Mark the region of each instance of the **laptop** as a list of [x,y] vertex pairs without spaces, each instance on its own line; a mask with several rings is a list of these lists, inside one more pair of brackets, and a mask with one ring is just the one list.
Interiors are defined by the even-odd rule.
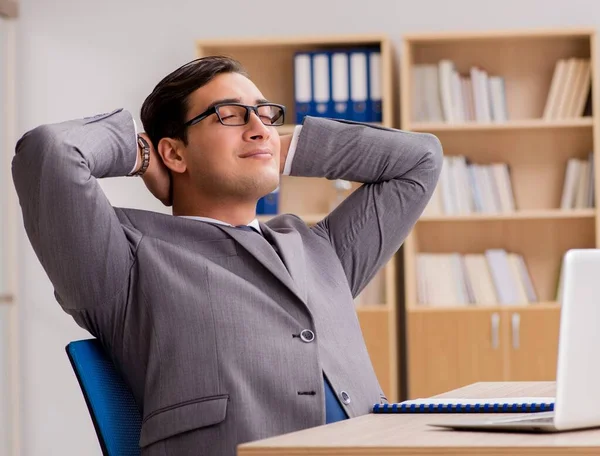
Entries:
[[499,415],[473,416],[469,419],[444,421],[429,424],[433,426],[461,430],[501,430],[536,432],[555,432],[596,427],[600,427],[600,249],[574,249],[566,252],[561,273],[560,299],[561,307],[556,384],[556,395],[553,411],[524,414],[514,417],[503,417]]

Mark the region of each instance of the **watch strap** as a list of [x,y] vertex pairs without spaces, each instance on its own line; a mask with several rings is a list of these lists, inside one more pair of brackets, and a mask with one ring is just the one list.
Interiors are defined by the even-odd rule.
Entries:
[[149,165],[150,157],[150,147],[146,139],[139,135],[137,137],[137,142],[141,150],[142,164],[138,171],[132,174],[132,176],[142,176],[146,171]]

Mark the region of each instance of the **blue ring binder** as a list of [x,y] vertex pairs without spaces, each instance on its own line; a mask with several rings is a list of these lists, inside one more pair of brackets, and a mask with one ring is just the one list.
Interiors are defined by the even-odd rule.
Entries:
[[374,404],[372,408],[372,412],[381,414],[390,413],[528,413],[554,410],[554,403],[483,403],[472,404],[449,404],[440,403],[438,404],[431,403],[411,404],[398,403],[388,404]]

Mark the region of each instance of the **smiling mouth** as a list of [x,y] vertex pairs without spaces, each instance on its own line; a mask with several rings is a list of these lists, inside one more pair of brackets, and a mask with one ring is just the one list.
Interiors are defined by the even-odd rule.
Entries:
[[268,158],[272,157],[272,154],[268,151],[255,151],[251,152],[240,155],[240,158]]

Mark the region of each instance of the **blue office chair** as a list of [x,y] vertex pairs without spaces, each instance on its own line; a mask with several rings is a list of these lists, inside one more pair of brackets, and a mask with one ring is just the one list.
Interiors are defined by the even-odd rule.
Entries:
[[141,428],[141,415],[130,389],[125,383],[112,362],[106,355],[98,339],[88,339],[70,342],[66,347],[66,351],[80,386],[91,417],[104,456],[129,456],[140,455],[139,443]]

